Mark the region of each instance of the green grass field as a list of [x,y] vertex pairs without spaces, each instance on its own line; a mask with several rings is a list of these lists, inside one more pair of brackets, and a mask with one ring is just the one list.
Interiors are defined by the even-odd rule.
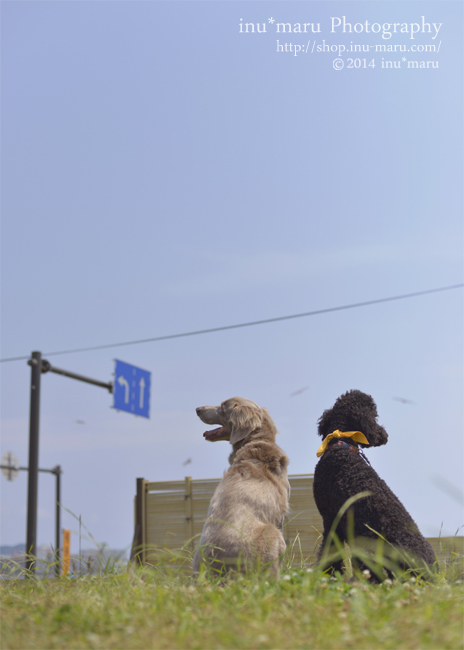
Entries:
[[103,575],[83,576],[79,578],[4,580],[1,585],[1,648],[5,650],[94,648],[99,649],[254,649],[386,649],[414,648],[436,650],[463,648],[463,595],[464,581],[451,572],[437,576],[433,582],[423,582],[407,575],[400,580],[372,586],[364,577],[354,582],[327,577],[315,570],[284,568],[279,582],[273,582],[258,576],[240,576],[223,584],[202,579],[197,582],[181,571],[168,573],[160,568],[127,568],[117,571],[106,569]]

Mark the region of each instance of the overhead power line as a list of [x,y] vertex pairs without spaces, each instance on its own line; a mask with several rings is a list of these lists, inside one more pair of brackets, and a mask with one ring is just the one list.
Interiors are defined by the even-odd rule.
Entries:
[[[46,356],[49,356],[99,350],[103,349],[133,345],[185,337],[211,333],[221,331],[246,327],[311,316],[361,307],[404,299],[460,288],[464,287],[464,283],[406,294],[345,305],[296,314],[260,320],[237,324],[205,329],[138,340],[89,347],[42,353]],[[0,362],[16,361],[29,359],[29,356],[24,356],[0,359]]]

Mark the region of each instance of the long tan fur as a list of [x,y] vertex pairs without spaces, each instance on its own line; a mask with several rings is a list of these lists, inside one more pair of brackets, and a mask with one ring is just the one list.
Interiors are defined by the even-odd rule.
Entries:
[[217,407],[206,406],[197,408],[197,413],[201,420],[208,424],[220,424],[220,428],[204,434],[205,438],[211,440],[229,440],[233,447],[229,460],[230,466],[216,490],[211,501],[207,519],[202,534],[199,548],[194,555],[193,572],[199,572],[201,562],[221,574],[229,569],[246,570],[258,564],[274,576],[279,577],[279,561],[286,547],[282,532],[283,521],[288,509],[290,488],[287,476],[288,457],[275,443],[276,428],[267,410],[250,401],[240,397],[235,397],[227,400]]

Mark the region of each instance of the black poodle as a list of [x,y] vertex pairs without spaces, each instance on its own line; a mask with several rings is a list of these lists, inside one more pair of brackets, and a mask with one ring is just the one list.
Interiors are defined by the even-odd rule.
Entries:
[[[379,544],[383,544],[382,553],[384,560],[384,567],[373,580],[392,575],[386,565],[392,567],[391,560],[404,569],[427,565],[430,570],[435,561],[434,552],[403,505],[370,465],[360,448],[384,445],[389,437],[384,428],[377,423],[377,407],[372,397],[358,390],[351,390],[339,397],[332,408],[325,411],[319,421],[318,433],[324,440],[318,451],[320,459],[315,468],[313,488],[315,501],[323,520],[324,529],[322,542],[319,552],[319,560],[323,562],[323,568],[329,568],[333,571],[342,571],[343,560],[339,557],[331,561],[330,556],[335,548],[329,534],[338,514],[348,499],[362,492],[369,491],[370,495],[355,500],[337,524],[334,532],[341,544],[355,538],[357,547],[361,546],[372,553]],[[361,570],[369,568],[353,553],[353,567]],[[385,539],[383,543],[378,533]]]

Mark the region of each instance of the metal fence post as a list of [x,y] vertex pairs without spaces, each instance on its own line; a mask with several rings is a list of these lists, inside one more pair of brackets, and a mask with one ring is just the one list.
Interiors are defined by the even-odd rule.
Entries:
[[130,560],[142,565],[144,561],[144,540],[145,536],[144,525],[144,509],[145,501],[144,497],[145,491],[145,480],[142,478],[136,478],[135,518],[134,534],[131,551]]
[[60,549],[60,537],[61,537],[60,533],[61,529],[60,524],[60,515],[61,493],[60,479],[61,475],[61,466],[57,465],[53,471],[56,477],[56,500],[55,541],[55,574],[58,578],[61,574]]
[[144,479],[141,487],[142,499],[141,505],[142,513],[142,527],[141,525],[142,533],[141,541],[142,545],[142,552],[141,556],[143,565],[147,560],[148,535],[147,524],[147,503],[148,481]]
[[187,538],[189,545],[192,551],[194,548],[194,543],[193,538],[194,534],[193,525],[193,502],[192,481],[192,477],[185,477],[185,494],[186,516],[186,528]]

